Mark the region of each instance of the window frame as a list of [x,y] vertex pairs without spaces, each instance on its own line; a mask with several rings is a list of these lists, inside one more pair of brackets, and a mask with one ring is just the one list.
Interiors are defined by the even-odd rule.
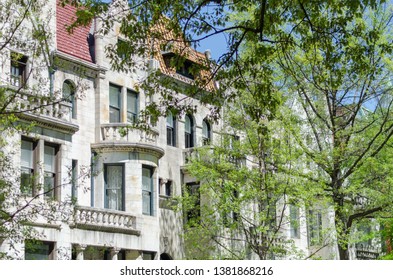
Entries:
[[[36,193],[35,182],[36,171],[37,153],[36,151],[38,143],[37,141],[33,141],[32,139],[26,138],[22,136],[21,141],[21,159],[20,157],[21,163],[20,168],[21,172],[20,179],[20,186],[21,192],[24,196],[25,195],[33,197]],[[27,143],[31,144],[31,150],[29,150],[31,154],[31,166],[26,166],[22,165],[23,159],[22,161],[23,153],[23,142],[27,142]],[[25,179],[23,178],[23,174],[28,174],[29,186],[23,186]],[[28,188],[28,192],[25,191],[25,188]],[[23,170],[27,171],[29,172],[23,172]]]
[[[192,116],[187,114],[185,117],[184,128],[184,140],[185,148],[193,148],[194,146],[194,136],[195,126],[194,121]],[[189,131],[187,131],[187,124],[189,121]]]
[[[185,214],[184,218],[186,222],[187,223],[191,226],[200,222],[201,216],[201,194],[200,187],[201,187],[199,182],[189,182],[185,184],[185,190],[189,196],[193,196],[195,200],[196,201],[193,201],[194,205],[191,209],[187,209],[184,214]],[[191,221],[191,224],[188,223]]]
[[[122,101],[121,103],[122,97],[122,87],[115,84],[109,83],[109,123],[121,123],[122,108],[121,108]],[[113,93],[112,88],[117,90],[118,98],[117,96],[118,102],[118,104],[112,104],[111,101],[111,94]],[[112,111],[116,111],[118,116],[117,115],[115,119],[113,112],[112,114]]]
[[[176,147],[176,142],[177,126],[176,124],[177,120],[175,116],[170,112],[168,112],[166,118],[166,125],[167,141],[167,145],[170,146]],[[167,121],[171,119],[172,125],[171,127],[170,122]]]
[[[202,144],[205,145],[209,145],[211,142],[212,138],[211,127],[210,123],[206,120],[204,119],[202,123]],[[206,126],[206,131],[207,135],[206,136],[204,130],[204,126]]]
[[[11,52],[10,59],[10,81],[11,85],[20,88],[25,87],[27,80],[28,58],[28,56],[19,53],[13,52]],[[13,73],[17,71],[17,75]]]
[[[138,92],[135,91],[130,89],[127,89],[127,104],[126,108],[127,114],[127,122],[130,123],[134,124],[138,122],[139,110],[139,96]],[[135,105],[133,109],[135,111],[133,112],[129,110],[130,102],[130,96],[134,96],[135,98],[135,102],[134,100]],[[132,115],[132,120],[130,120],[130,115]]]
[[[155,172],[154,167],[146,165],[142,165],[142,214],[148,216],[154,216],[154,170]],[[149,176],[150,183],[149,181],[150,187],[150,189],[145,189],[144,186],[144,170],[148,170],[150,172]],[[149,211],[145,212],[145,204],[144,195],[149,197],[149,203],[148,205]]]
[[[104,163],[104,208],[107,209],[121,211],[125,211],[125,164],[123,163]],[[121,197],[120,202],[121,203],[120,208],[117,204],[116,208],[109,207],[109,198],[108,191],[111,190],[116,189],[114,190],[119,190],[119,188],[108,188],[108,167],[121,167],[121,174],[122,172],[121,179],[121,184],[120,193]],[[118,195],[117,193],[117,199],[118,197],[119,193]]]
[[300,237],[300,223],[299,225],[300,219],[300,208],[295,205],[290,204],[289,207],[289,218],[290,234],[290,238],[299,239]]
[[[55,242],[45,241],[25,240],[24,260],[54,260],[55,250]],[[44,251],[42,250],[47,250],[47,254],[34,253],[33,251],[29,252],[30,249]],[[46,256],[43,258],[31,258],[29,257],[35,255]],[[43,249],[44,245],[46,247],[48,247]]]
[[[48,142],[44,142],[44,164],[43,168],[44,184],[43,189],[44,187],[44,195],[46,198],[55,199],[58,195],[57,196],[58,190],[58,176],[59,162],[58,164],[59,156],[59,149],[60,151],[59,145]],[[52,148],[54,152],[53,157],[53,170],[46,170],[46,162],[45,151],[47,147]],[[52,188],[51,190],[47,189],[46,182],[46,178],[51,178],[52,184]],[[51,176],[46,176],[49,175]]]
[[308,242],[310,247],[313,246],[317,246],[322,244],[323,240],[322,229],[323,231],[322,219],[322,215],[321,210],[317,209],[309,209],[308,212],[307,222],[308,226],[307,228],[308,230]]
[[[76,92],[76,88],[73,82],[67,79],[63,82],[62,91],[62,96],[64,101],[71,103],[71,115],[72,119],[77,119],[77,103]],[[65,91],[65,86],[67,86],[68,87],[70,92],[67,94]]]

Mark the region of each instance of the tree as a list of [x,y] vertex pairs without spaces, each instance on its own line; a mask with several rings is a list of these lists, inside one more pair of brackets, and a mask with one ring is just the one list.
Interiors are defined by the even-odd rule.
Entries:
[[[35,0],[27,1],[6,1],[0,2],[0,54],[1,60],[0,103],[0,244],[10,248],[10,254],[5,251],[1,254],[0,258],[20,258],[17,246],[25,240],[33,240],[39,238],[40,234],[31,226],[40,219],[47,223],[66,220],[70,217],[72,200],[68,199],[58,201],[50,198],[53,193],[66,185],[70,184],[72,174],[69,174],[68,181],[50,185],[42,178],[28,169],[24,171],[19,161],[21,157],[21,135],[27,135],[34,134],[36,127],[36,117],[44,115],[48,118],[61,120],[69,115],[69,110],[62,110],[69,107],[69,97],[62,96],[61,92],[53,89],[53,79],[55,64],[52,53],[54,17],[53,11],[46,1]],[[43,163],[37,163],[39,169],[43,169]]]
[[[280,95],[277,91],[271,95],[257,94],[259,87],[251,86],[232,102],[222,109],[223,127],[218,138],[207,146],[195,148],[190,156],[186,171],[200,183],[199,189],[190,189],[190,185],[183,188],[183,196],[179,198],[186,221],[185,230],[186,250],[189,256],[197,258],[245,259],[256,256],[260,259],[282,258],[287,257],[296,258],[301,256],[302,252],[294,247],[292,242],[282,233],[290,229],[297,238],[300,234],[300,220],[299,209],[303,207],[300,188],[304,180],[292,176],[289,171],[296,173],[297,166],[292,165],[298,156],[288,143],[288,135],[275,136],[274,108],[280,108]],[[272,164],[278,161],[284,161],[288,166],[287,173],[281,173]],[[290,220],[288,216],[290,209],[295,209],[297,216]],[[199,236],[205,237],[202,241]]]
[[[268,87],[253,91],[262,99],[270,94],[273,87],[284,93],[286,106],[277,115],[283,129],[290,134],[290,139],[296,141],[298,152],[302,154],[297,165],[308,163],[312,167],[300,170],[295,174],[289,170],[287,162],[273,161],[273,166],[282,173],[307,180],[309,189],[319,200],[329,204],[334,212],[334,230],[337,240],[340,259],[348,259],[351,233],[357,221],[374,217],[389,210],[392,198],[388,179],[377,176],[369,178],[363,173],[366,166],[371,166],[370,162],[384,163],[379,155],[385,154],[393,132],[391,108],[391,87],[390,80],[392,56],[391,39],[391,11],[385,1],[305,1],[264,1],[239,1],[232,3],[225,1],[129,1],[128,6],[122,6],[124,11],[132,11],[122,18],[110,17],[104,18],[105,28],[109,28],[114,20],[119,20],[122,25],[121,31],[128,38],[130,53],[149,54],[152,38],[165,41],[164,36],[153,28],[162,18],[162,13],[168,17],[166,25],[185,42],[195,45],[204,38],[222,33],[228,34],[228,52],[217,60],[211,76],[188,88],[187,94],[193,97],[204,84],[214,78],[221,82],[220,88],[214,91],[214,96],[207,93],[201,96],[201,101],[215,105],[215,112],[219,112],[220,104],[237,100],[244,89],[259,82],[262,74],[269,70],[280,75],[267,75],[262,84]],[[162,96],[161,102],[150,108],[154,114],[164,114],[168,107],[177,108],[181,111],[192,110],[183,98],[167,93]],[[108,11],[108,5],[86,0],[87,9],[80,9],[80,20],[75,24],[82,24],[96,16],[96,12]],[[272,58],[272,69],[260,66],[266,58]],[[151,75],[146,81],[146,85],[157,85],[150,80],[161,76]],[[268,98],[265,112],[275,111]],[[113,64],[117,67],[125,65],[114,59]],[[174,64],[183,62],[180,58]],[[366,198],[359,204],[359,198]],[[177,87],[178,92],[185,87]]]
[[[354,10],[344,10],[338,6],[320,4],[317,9],[304,9],[304,21],[298,24],[299,31],[292,32],[293,43],[289,51],[282,49],[279,54],[279,66],[288,77],[288,93],[295,97],[297,103],[291,116],[297,118],[299,123],[297,127],[286,126],[292,133],[305,155],[314,165],[314,169],[323,171],[305,175],[315,182],[315,188],[320,188],[321,196],[328,200],[334,210],[336,234],[340,259],[349,259],[350,237],[355,223],[390,210],[392,195],[389,184],[390,171],[383,177],[373,175],[370,171],[370,162],[383,168],[389,161],[382,162],[383,156],[378,156],[385,151],[393,133],[391,106],[391,86],[389,82],[391,70],[392,50],[390,46],[392,25],[390,10],[384,5],[361,6]],[[369,166],[367,176],[364,172],[363,166]],[[358,197],[365,199],[359,204]]]

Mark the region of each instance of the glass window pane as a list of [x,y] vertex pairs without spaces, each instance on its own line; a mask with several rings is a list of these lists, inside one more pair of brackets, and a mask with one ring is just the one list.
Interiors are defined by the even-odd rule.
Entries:
[[167,115],[166,122],[167,126],[174,128],[173,127],[173,116],[171,112],[168,112]]
[[151,169],[147,168],[142,168],[142,186],[143,190],[150,191],[152,191],[152,173]]
[[137,114],[138,108],[137,110],[138,106],[137,101],[138,101],[138,97],[137,93],[130,91],[128,91],[127,94],[127,111],[132,113]]
[[204,138],[209,138],[208,127],[207,123],[204,121],[203,120],[202,127],[202,134]]
[[106,208],[117,210],[124,210],[123,207],[123,165],[107,165],[106,168],[105,180],[106,178],[105,204]]
[[191,121],[189,116],[186,116],[185,119],[185,132],[191,134]]
[[28,168],[21,168],[21,192],[26,195],[31,196],[33,195],[33,170]]
[[55,172],[55,147],[45,145],[44,150],[44,170],[47,171],[51,172]]
[[120,92],[122,90],[118,87],[111,85],[110,86],[110,95],[109,93],[110,101],[110,106],[117,107],[115,108],[120,108]]
[[45,172],[44,179],[44,188],[45,196],[48,197],[54,197],[55,181],[55,175],[52,173]]
[[151,215],[151,193],[147,191],[143,190],[142,194],[143,204],[142,202],[143,208],[143,214],[150,215]]
[[51,255],[53,250],[53,243],[46,242],[34,241],[27,240],[25,244],[25,260],[47,260],[51,259]]
[[112,107],[109,108],[110,114],[110,123],[115,123],[120,122],[120,110]]
[[31,168],[33,168],[33,143],[29,141],[22,140],[21,145],[21,166]]

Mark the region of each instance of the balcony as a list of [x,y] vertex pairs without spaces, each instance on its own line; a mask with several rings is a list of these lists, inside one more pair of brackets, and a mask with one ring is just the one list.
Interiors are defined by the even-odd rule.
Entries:
[[131,128],[130,124],[122,123],[112,123],[108,124],[101,124],[101,142],[118,142],[139,143],[143,143],[156,145],[159,133],[155,129],[142,130],[144,129]]
[[380,251],[377,247],[369,245],[357,244],[355,250],[356,248],[356,259],[359,260],[377,260],[380,255]]
[[199,156],[198,150],[194,148],[187,148],[183,150],[183,165],[186,165],[190,163],[193,159],[197,159]]
[[18,93],[15,98],[15,100],[9,110],[19,116],[20,119],[30,121],[34,121],[37,125],[55,129],[68,133],[74,133],[79,130],[79,127],[71,122],[72,116],[72,107],[71,103],[51,97],[38,96],[22,93]]
[[115,233],[121,233],[135,235],[140,236],[140,231],[136,229],[136,217],[125,212],[108,209],[95,208],[89,207],[76,206],[74,210],[73,221],[70,227],[81,229],[97,231]]
[[[190,163],[194,159],[198,159],[202,160],[206,162],[211,162],[216,160],[218,159],[213,158],[213,147],[211,146],[202,146],[204,147],[194,148],[196,147],[183,149],[183,166],[184,166]],[[241,167],[245,167],[246,165],[246,158],[244,157],[237,157],[230,155],[226,155],[225,157],[221,157],[221,159],[233,164],[240,168]]]
[[159,134],[158,131],[152,128],[145,129],[141,129],[130,127],[130,124],[124,123],[110,123],[100,125],[100,135],[99,142],[91,145],[92,149],[101,151],[102,152],[115,152],[117,151],[140,152],[155,156],[158,159],[164,155],[164,150],[158,146],[158,138]]

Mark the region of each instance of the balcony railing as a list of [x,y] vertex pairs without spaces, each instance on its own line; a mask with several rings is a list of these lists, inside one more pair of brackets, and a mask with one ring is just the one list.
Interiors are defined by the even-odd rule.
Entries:
[[380,250],[374,246],[368,245],[359,244],[357,245],[356,246],[356,259],[361,260],[376,260],[380,255]]
[[26,115],[33,115],[62,121],[67,122],[71,122],[72,112],[72,104],[61,100],[57,100],[53,98],[35,96],[26,94],[22,94],[16,98],[16,108],[10,108],[14,111]]
[[136,217],[128,213],[123,212],[114,210],[97,208],[88,207],[76,206],[74,210],[74,215],[73,226],[76,228],[91,230],[101,231],[105,232],[122,233],[137,235],[140,235],[140,231],[136,230]]
[[187,148],[183,150],[183,161],[184,165],[188,164],[194,159],[198,158],[199,156],[198,150],[197,150],[193,148]]
[[108,124],[101,124],[101,141],[106,142],[128,142],[152,144],[157,144],[158,135],[159,135],[158,131],[151,129],[145,130],[143,129],[131,128],[129,124],[124,123],[112,123]]
[[[187,148],[183,150],[183,161],[184,165],[186,165],[190,163],[193,159],[199,159],[205,161],[213,161],[217,159],[212,158],[213,150],[209,150],[200,152],[198,148]],[[236,157],[231,155],[227,155],[226,158],[222,157],[222,159],[227,161],[239,167],[243,167],[246,166],[246,158],[242,157]],[[205,146],[208,147],[210,146]]]

